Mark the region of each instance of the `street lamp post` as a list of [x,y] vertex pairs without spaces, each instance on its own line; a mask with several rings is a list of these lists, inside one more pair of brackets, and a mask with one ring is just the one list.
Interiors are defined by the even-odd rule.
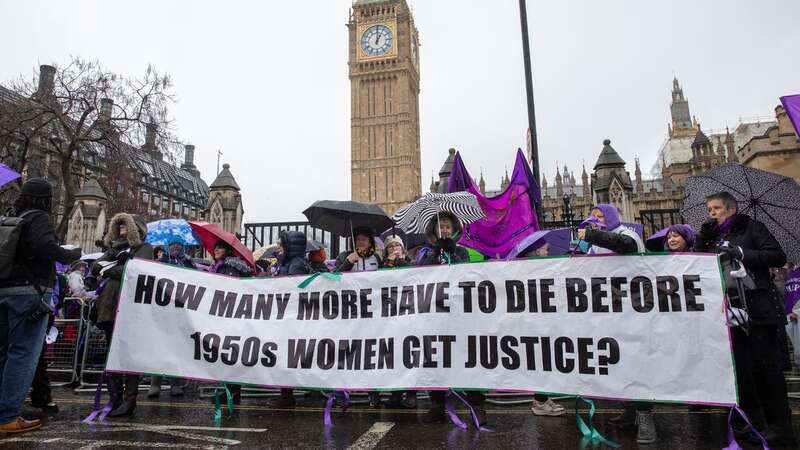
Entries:
[[[526,86],[528,123],[531,145],[531,153],[530,155],[532,175],[537,186],[541,186],[539,180],[540,176],[538,146],[538,138],[536,128],[532,75],[529,39],[527,19],[526,0],[519,0],[522,41]],[[540,223],[542,222],[541,197],[534,199],[537,216]]]
[[570,230],[570,234],[572,239],[573,229],[573,224],[574,214],[571,205],[570,196],[565,193],[562,198],[563,202],[562,211],[562,219],[567,226]]

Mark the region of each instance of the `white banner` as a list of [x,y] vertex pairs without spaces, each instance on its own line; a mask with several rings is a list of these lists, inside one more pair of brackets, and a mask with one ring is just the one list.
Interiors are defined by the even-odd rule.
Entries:
[[717,257],[710,255],[651,255],[635,256],[563,257],[400,269],[344,274],[338,280],[320,276],[304,288],[297,287],[306,277],[236,279],[140,260],[128,262],[107,369],[260,385],[339,389],[398,388],[466,388],[520,390],[581,395],[587,397],[736,404],[734,369],[723,308],[723,292]]

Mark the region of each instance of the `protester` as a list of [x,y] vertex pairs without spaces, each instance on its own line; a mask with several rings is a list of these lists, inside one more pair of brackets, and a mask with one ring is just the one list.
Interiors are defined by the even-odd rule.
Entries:
[[587,242],[592,246],[589,250],[588,254],[611,254],[641,253],[645,252],[645,246],[638,234],[621,223],[618,210],[610,204],[598,204],[590,211],[590,217],[581,224],[578,231],[578,239]]
[[154,260],[159,261],[163,259],[167,253],[164,249],[164,248],[160,246],[156,246],[154,249]]
[[355,250],[351,252],[342,252],[337,258],[334,272],[347,272],[352,271],[356,272],[377,270],[381,264],[381,260],[377,248],[375,238],[375,231],[368,227],[357,227],[353,230]]
[[325,262],[327,259],[327,254],[325,248],[319,248],[321,249],[310,251],[307,257],[309,266],[313,272],[329,272],[329,268]]
[[433,218],[426,227],[426,231],[425,235],[428,240],[429,246],[421,250],[418,255],[418,265],[434,265],[469,262],[469,255],[467,249],[456,244],[462,232],[462,228],[460,222],[454,214],[448,211],[443,211]]
[[253,277],[255,270],[250,266],[240,257],[235,254],[233,248],[223,240],[219,240],[214,246],[213,263],[208,269],[207,272],[239,278]]
[[669,252],[677,253],[684,252],[692,252],[695,240],[696,233],[690,225],[682,224],[677,224],[670,226],[664,240],[664,249]]
[[[778,327],[784,326],[785,320],[784,306],[779,303],[769,272],[769,267],[782,267],[786,262],[786,257],[778,242],[764,224],[738,212],[738,205],[734,196],[727,192],[720,192],[706,197],[709,219],[701,226],[695,245],[695,251],[720,253],[741,262],[751,275],[756,288],[744,292],[745,306],[749,324],[747,334],[740,326],[732,329],[733,348],[740,404],[757,430],[764,430],[762,434],[771,445],[796,443],[792,426],[785,379],[779,363]],[[758,438],[744,429],[738,427],[737,432],[755,442]]]
[[[192,269],[196,269],[196,265],[192,262],[192,258],[185,253],[183,242],[175,237],[168,245],[168,251],[158,260],[162,263],[174,266]],[[160,395],[163,377],[158,375],[152,375],[150,378],[150,387],[147,394],[147,398],[153,399],[157,399]],[[188,383],[180,378],[167,378],[170,382],[170,396],[175,397],[183,396],[184,392],[184,388]]]
[[[382,260],[382,268],[389,268],[407,267],[411,264],[409,256],[407,255],[403,241],[400,237],[393,235],[386,237],[384,253]],[[403,408],[416,409],[417,405],[417,398],[416,391],[392,391],[389,399],[385,406],[388,408]]]
[[94,298],[95,294],[88,289],[85,281],[86,271],[88,268],[88,264],[84,261],[75,261],[70,267],[67,276],[67,285],[69,296],[84,300]]
[[385,241],[385,249],[384,253],[382,267],[405,267],[411,264],[410,258],[407,253],[402,238],[395,236],[388,236]]
[[[281,250],[277,271],[277,276],[288,276],[309,274],[312,270],[305,258],[307,239],[305,233],[298,231],[285,231],[280,232],[279,243]],[[279,396],[268,401],[268,406],[279,408],[287,408],[294,407],[296,403],[292,389],[281,389]],[[309,401],[313,397],[321,397],[317,394],[310,394]]]
[[[334,272],[358,272],[375,271],[379,269],[382,263],[376,243],[375,231],[368,227],[357,227],[353,230],[355,251],[349,252],[342,252],[337,258]],[[368,395],[370,407],[377,408],[381,406],[380,392],[370,392]]]
[[32,178],[23,183],[19,196],[14,204],[14,212],[23,220],[15,254],[3,257],[2,264],[10,266],[9,276],[0,281],[0,434],[20,433],[40,428],[40,420],[25,420],[20,416],[26,394],[31,384],[44,339],[51,307],[48,303],[55,280],[55,262],[68,264],[81,257],[81,249],[67,250],[59,246],[51,218],[52,185],[44,178]]
[[[552,400],[547,394],[535,393],[531,409],[534,415],[539,416],[560,416],[566,413],[565,408]],[[550,244],[543,239],[534,242],[529,248],[522,251],[518,256],[522,258],[541,257],[550,256]]]
[[[614,206],[607,204],[600,204],[591,209],[590,216],[580,225],[577,238],[590,244],[588,254],[613,254],[641,253],[645,252],[645,246],[638,234],[621,223],[618,210]],[[641,444],[654,443],[657,439],[657,432],[652,412],[653,404],[646,402],[626,403],[623,413],[610,419],[609,423],[615,426],[622,427],[637,426],[637,442]]]
[[[233,249],[229,244],[222,240],[218,240],[215,245],[213,251],[213,264],[208,268],[207,272],[238,278],[248,278],[255,275],[255,270],[250,266],[240,257],[236,255]],[[233,384],[228,384],[228,390],[230,391],[233,403],[239,404],[241,400],[241,385]],[[228,401],[223,398],[223,402]]]
[[[92,273],[99,278],[103,286],[97,300],[97,326],[105,333],[106,341],[110,343],[112,339],[125,264],[129,259],[136,258],[152,260],[154,254],[152,246],[144,241],[147,231],[146,223],[141,216],[118,212],[111,220],[104,241],[108,249],[92,266]],[[112,400],[112,410],[109,416],[118,417],[131,415],[135,411],[139,380],[139,375],[130,375],[110,374],[108,387]]]
[[186,254],[183,243],[179,240],[176,239],[169,243],[168,250],[157,260],[163,263],[175,266],[197,269],[190,256]]
[[[426,233],[430,246],[424,251],[418,264],[418,266],[452,264],[469,262],[469,254],[465,248],[456,244],[462,230],[461,223],[455,215],[448,211],[443,211],[431,219],[426,228]],[[443,391],[430,391],[429,396],[431,404],[429,409],[421,419],[424,423],[432,423],[441,421],[446,418],[445,405],[445,398],[447,393]],[[476,418],[480,425],[484,425],[488,422],[485,410],[485,394],[475,391],[468,391],[466,395],[467,400],[474,409]]]

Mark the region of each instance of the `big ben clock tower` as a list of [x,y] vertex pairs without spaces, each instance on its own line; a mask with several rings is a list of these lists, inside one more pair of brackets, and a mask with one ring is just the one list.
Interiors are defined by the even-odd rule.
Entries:
[[351,81],[351,194],[353,200],[378,204],[389,214],[416,199],[421,194],[419,111],[419,75],[418,34],[409,8],[405,0],[358,0],[354,2],[349,23],[349,77]]

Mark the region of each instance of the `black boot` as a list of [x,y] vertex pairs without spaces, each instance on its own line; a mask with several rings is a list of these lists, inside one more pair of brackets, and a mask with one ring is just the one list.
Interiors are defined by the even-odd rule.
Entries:
[[123,417],[132,415],[135,411],[138,392],[139,380],[139,376],[126,375],[124,378],[124,400],[120,406],[111,411],[110,416],[113,417]]
[[485,408],[485,394],[481,392],[471,391],[467,393],[467,400],[473,408],[476,417],[478,422],[479,426],[484,426],[488,424],[488,421]]
[[[781,446],[790,446],[796,449],[797,441],[792,428],[791,423],[781,426],[769,426],[762,434],[762,435],[770,445]],[[747,440],[753,443],[760,444],[761,442],[756,435],[751,434],[747,438]]]
[[107,390],[112,403],[111,410],[113,411],[122,405],[124,398],[124,376],[115,374],[113,375],[108,375]]
[[636,423],[636,409],[631,405],[626,404],[622,413],[608,420],[608,423],[613,426],[622,428],[627,427],[633,427]]
[[424,423],[434,423],[443,421],[446,417],[445,408],[445,392],[437,391],[433,391],[429,393],[431,405],[428,411],[422,416],[421,421]]
[[392,391],[389,399],[385,406],[388,409],[399,409],[404,408],[403,401],[403,391]]
[[296,403],[293,391],[292,389],[281,389],[279,396],[268,400],[267,405],[271,407],[278,408],[291,408],[295,407]]

